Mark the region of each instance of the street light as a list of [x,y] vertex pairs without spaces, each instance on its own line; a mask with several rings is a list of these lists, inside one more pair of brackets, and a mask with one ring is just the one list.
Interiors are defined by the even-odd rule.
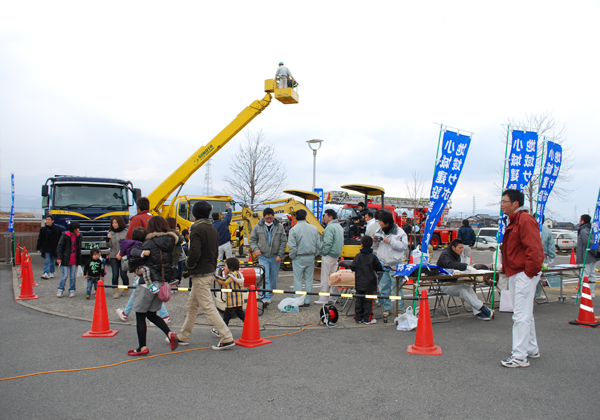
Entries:
[[308,145],[311,150],[313,150],[314,161],[313,166],[313,187],[312,191],[314,192],[316,187],[316,162],[317,150],[319,150],[321,146],[321,145],[324,140],[314,139],[307,141]]

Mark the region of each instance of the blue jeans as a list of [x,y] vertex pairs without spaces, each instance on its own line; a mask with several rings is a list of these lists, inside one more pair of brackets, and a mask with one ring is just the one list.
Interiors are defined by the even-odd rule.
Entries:
[[129,285],[129,279],[126,271],[121,270],[121,262],[116,258],[110,258],[110,263],[112,271],[112,285],[117,287],[119,279],[119,273],[121,278],[123,285]]
[[[135,291],[135,289],[133,289],[129,300],[124,310],[124,314],[128,315],[130,314],[132,310]],[[163,303],[160,310],[157,313],[161,318],[165,318],[169,316],[169,314],[166,309],[164,303]],[[137,286],[139,282],[139,277],[137,276],[136,275],[133,286]]]
[[[389,296],[392,295],[396,295],[396,289],[395,280],[391,276],[391,271],[384,271],[382,276],[380,280],[380,294]],[[392,301],[388,299],[380,299],[380,303],[382,301],[384,310],[391,311],[392,309]],[[398,301],[398,310],[404,310],[405,308],[404,300]],[[401,287],[397,295],[404,297],[404,294]]]
[[55,269],[56,257],[52,257],[50,253],[46,252],[44,255],[44,262],[43,273],[54,273]]
[[69,291],[76,291],[76,281],[77,265],[69,265],[67,266],[62,266],[62,274],[60,282],[57,290],[64,291],[65,289],[65,284],[68,276],[70,279],[70,284]]
[[[277,286],[277,281],[280,267],[280,263],[276,262],[277,255],[269,258],[263,257],[262,254],[259,258],[259,264],[264,266],[265,270],[266,280],[265,289],[275,289]],[[270,300],[274,294],[271,292],[266,292],[264,295],[264,299]]]
[[88,276],[87,279],[87,284],[86,295],[91,295],[92,287],[93,285],[95,291],[96,289],[97,291],[97,284],[99,280],[99,278],[93,278]]

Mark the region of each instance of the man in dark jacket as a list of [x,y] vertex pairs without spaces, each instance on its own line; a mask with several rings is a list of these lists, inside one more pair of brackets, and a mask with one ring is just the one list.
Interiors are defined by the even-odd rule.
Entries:
[[187,315],[183,326],[178,336],[180,345],[189,345],[190,336],[200,308],[219,333],[220,341],[218,345],[212,347],[215,351],[235,347],[231,332],[219,314],[213,302],[210,289],[214,281],[214,277],[217,264],[217,256],[219,244],[219,235],[209,218],[213,207],[205,201],[199,201],[193,206],[192,213],[195,220],[190,229],[189,251],[186,263],[192,283],[192,289],[187,304]]
[[577,239],[576,252],[576,264],[583,264],[585,258],[585,265],[583,275],[583,277],[588,277],[592,300],[595,298],[595,288],[596,274],[596,265],[597,259],[592,252],[588,251],[586,257],[585,251],[593,242],[593,235],[590,239],[591,223],[591,218],[589,214],[585,214],[580,217]]
[[227,214],[224,219],[222,217],[220,213],[216,212],[212,213],[213,221],[213,225],[219,234],[218,260],[224,261],[228,258],[231,258],[233,255],[231,245],[231,234],[229,227],[231,221],[232,215],[232,211],[231,206],[229,202],[226,203],[227,210]]
[[[378,271],[380,272],[384,270],[383,266],[379,260],[373,253],[372,247],[373,243],[372,237],[364,235],[361,239],[361,248],[360,253],[356,255],[351,264],[351,270],[355,272],[355,288],[357,294],[368,295],[376,294],[377,290]],[[373,316],[373,309],[374,299],[367,299],[363,297],[355,297],[355,322],[358,324],[375,324],[376,320]]]
[[461,262],[466,263],[470,263],[471,257],[471,249],[475,244],[476,240],[476,236],[474,230],[470,227],[468,219],[462,220],[462,225],[457,234],[457,239],[462,240],[464,247],[463,253],[461,255]]
[[58,243],[62,234],[62,230],[58,226],[54,224],[54,215],[48,215],[45,219],[45,226],[41,227],[39,234],[36,248],[41,254],[44,259],[44,266],[41,278],[45,279],[54,278],[56,259],[56,252]]
[[[466,284],[461,285],[445,286],[441,288],[442,292],[452,296],[457,296],[470,304],[474,315],[481,320],[488,321],[493,318],[493,311],[484,305],[482,301],[478,298],[475,292],[471,286]],[[443,268],[464,271],[469,267],[466,263],[461,262],[461,255],[463,251],[463,242],[459,239],[455,239],[442,252],[436,264]]]
[[529,367],[528,357],[536,358],[540,356],[537,342],[533,312],[533,307],[535,291],[540,278],[544,255],[538,222],[527,211],[524,205],[524,194],[518,190],[505,190],[502,195],[501,208],[507,217],[506,226],[502,244],[502,269],[509,281],[509,288],[513,303],[513,327],[512,331],[513,345],[512,355],[507,359],[501,362],[504,367]]

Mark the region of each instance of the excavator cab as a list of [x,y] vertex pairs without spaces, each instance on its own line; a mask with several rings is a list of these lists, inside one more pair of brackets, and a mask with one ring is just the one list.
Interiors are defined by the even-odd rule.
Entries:
[[[364,233],[366,227],[359,217],[351,217],[346,220],[340,220],[340,224],[344,228],[345,244],[352,245],[359,244],[360,238]],[[384,209],[384,201],[385,191],[382,187],[360,184],[350,184],[341,186],[342,188],[364,194],[364,199],[365,207],[368,208],[368,196],[380,196],[382,209]],[[355,205],[345,205],[342,211],[352,209],[356,214]]]
[[299,86],[296,80],[292,78],[288,82],[288,86],[292,86],[285,88],[277,88],[276,79],[269,79],[265,80],[265,92],[272,93],[274,94],[275,98],[284,104],[297,104],[299,101],[298,86]]

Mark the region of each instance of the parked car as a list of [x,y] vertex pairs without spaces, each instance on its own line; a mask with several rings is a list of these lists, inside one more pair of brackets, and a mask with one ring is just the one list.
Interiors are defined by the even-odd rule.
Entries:
[[570,250],[576,247],[577,240],[577,236],[576,232],[569,231],[565,230],[553,230],[552,233],[555,242],[555,246],[557,250]]
[[482,238],[486,239],[490,238],[495,240],[497,235],[498,229],[499,228],[490,228],[486,227],[480,229],[477,235],[477,238]]
[[475,249],[487,249],[491,251],[495,251],[498,245],[497,241],[495,237],[483,237],[479,236],[476,238],[476,242],[474,246]]

